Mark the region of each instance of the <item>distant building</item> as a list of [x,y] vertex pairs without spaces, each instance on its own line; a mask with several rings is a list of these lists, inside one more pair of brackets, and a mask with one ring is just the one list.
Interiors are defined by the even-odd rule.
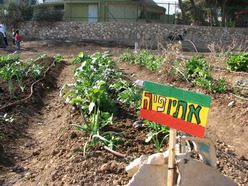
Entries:
[[45,3],[54,4],[64,2],[64,19],[67,20],[76,21],[97,22],[101,21],[118,22],[133,22],[140,21],[155,22],[153,21],[160,22],[165,19],[165,13],[166,9],[157,5],[154,1],[150,0],[89,0],[47,0],[38,0],[38,3]]

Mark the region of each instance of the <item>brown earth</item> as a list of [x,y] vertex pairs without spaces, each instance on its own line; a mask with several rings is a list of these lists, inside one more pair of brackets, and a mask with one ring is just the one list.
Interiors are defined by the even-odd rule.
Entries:
[[[59,96],[60,88],[67,82],[73,82],[72,73],[74,66],[69,63],[81,50],[88,54],[98,51],[110,51],[115,60],[123,52],[124,48],[112,47],[108,47],[85,43],[66,43],[46,41],[32,41],[23,43],[23,48],[19,54],[23,59],[32,58],[44,53],[49,56],[53,56],[58,53],[66,57],[65,62],[51,70],[44,81],[36,87],[34,96],[30,101],[5,110],[5,112],[14,114],[15,121],[7,128],[5,132],[10,132],[3,143],[3,149],[0,148],[0,185],[95,185],[122,185],[127,184],[129,179],[124,169],[127,164],[133,159],[143,154],[150,154],[155,151],[152,145],[144,142],[146,132],[144,127],[136,129],[131,126],[137,117],[126,109],[120,110],[118,116],[114,120],[113,131],[126,131],[123,135],[125,141],[117,147],[117,151],[127,154],[129,158],[120,158],[106,151],[100,147],[96,147],[87,153],[87,157],[85,159],[82,154],[82,147],[87,139],[87,135],[83,133],[76,131],[74,126],[82,120],[80,116],[68,106],[63,103],[63,99]],[[248,185],[248,146],[244,144],[248,134],[248,101],[237,98],[232,93],[228,92],[223,94],[211,94],[212,100],[207,129],[207,137],[212,139],[217,148],[218,168],[223,174],[228,176],[240,185]],[[144,69],[137,66],[124,63],[118,63],[119,68],[132,80],[140,79],[153,81],[199,92],[206,93],[206,91],[179,80],[175,80],[171,75],[166,73],[162,74],[152,73]],[[224,71],[216,70],[213,72],[215,77],[221,77],[228,81],[230,86],[234,86],[235,81],[239,79],[248,79],[247,73],[232,73]],[[14,48],[10,48],[6,51],[0,51],[1,55],[14,52]],[[232,106],[227,106],[231,101],[235,101]],[[222,68],[224,64],[216,64]]]

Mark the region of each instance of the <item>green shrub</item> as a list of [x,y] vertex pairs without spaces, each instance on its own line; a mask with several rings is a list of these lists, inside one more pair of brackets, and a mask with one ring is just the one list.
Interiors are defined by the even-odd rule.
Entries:
[[229,55],[228,59],[226,63],[227,63],[227,68],[232,71],[248,71],[248,52],[241,52],[237,54],[233,54]]
[[6,64],[10,64],[16,62],[17,60],[18,62],[20,58],[18,57],[20,56],[11,55],[3,56],[5,55],[0,55],[0,68],[6,65]]
[[14,27],[16,27],[19,22],[24,21],[28,21],[32,19],[33,13],[33,6],[28,5],[28,4],[23,3],[20,5],[16,5],[18,4],[12,2],[6,5],[6,6],[1,8],[0,13],[0,19],[9,26]]
[[120,57],[120,60],[123,61],[127,62],[131,64],[133,63],[138,65],[143,66],[149,70],[154,71],[158,70],[160,67],[162,63],[163,57],[161,56],[157,56],[153,55],[147,50],[142,50],[136,55],[134,55],[129,51],[124,52]]
[[14,56],[10,55],[7,56],[0,56],[0,80],[4,81],[8,83],[8,87],[10,96],[12,99],[14,96],[14,86],[13,82],[16,81],[17,81],[17,83],[22,92],[24,92],[25,85],[23,80],[30,76],[34,78],[39,78],[42,74],[43,69],[40,65],[36,64],[28,65],[24,63],[21,62],[18,56]]
[[224,92],[226,89],[224,80],[215,80],[211,75],[211,69],[204,58],[199,56],[195,56],[193,57],[187,61],[185,69],[186,76],[188,80],[194,83],[195,85],[206,88],[210,91],[213,92]]
[[134,61],[135,58],[133,54],[130,50],[126,50],[122,55],[121,53],[120,60],[123,61],[127,62],[131,64],[135,62]]
[[186,70],[187,78],[190,80],[194,80],[200,78],[209,79],[210,77],[210,68],[206,61],[203,57],[197,56],[195,56],[193,57],[187,61],[186,66]]
[[1,18],[3,22],[9,25],[16,26],[18,22],[23,21],[23,19],[19,6],[15,3],[10,3],[5,9],[5,13],[4,10],[2,11]]
[[34,8],[33,19],[35,21],[47,21],[51,22],[60,21],[63,19],[63,10],[59,8],[52,6],[47,6],[41,5],[43,6],[37,6]]
[[25,21],[30,21],[31,20],[33,16],[33,12],[34,10],[33,6],[29,6],[21,5],[19,8],[22,16],[22,20]]

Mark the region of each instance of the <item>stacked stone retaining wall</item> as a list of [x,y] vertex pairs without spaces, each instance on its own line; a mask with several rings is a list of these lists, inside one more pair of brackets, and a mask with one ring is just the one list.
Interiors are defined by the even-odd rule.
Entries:
[[114,23],[102,22],[96,23],[74,22],[56,22],[52,23],[42,22],[27,22],[20,24],[20,31],[24,39],[49,40],[87,41],[112,44],[116,45],[133,46],[135,42],[138,42],[139,46],[149,48],[157,47],[159,44],[166,45],[169,41],[167,37],[176,33],[180,34],[185,33],[183,44],[185,50],[193,50],[192,44],[186,40],[191,40],[199,51],[208,51],[210,46],[215,46],[215,49],[220,48],[227,50],[229,49],[242,50],[247,49],[248,45],[248,28],[233,28],[213,27],[197,26],[175,25],[151,23]]

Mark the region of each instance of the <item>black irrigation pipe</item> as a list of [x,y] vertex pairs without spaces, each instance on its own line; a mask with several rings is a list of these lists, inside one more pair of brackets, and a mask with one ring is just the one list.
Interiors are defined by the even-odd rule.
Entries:
[[45,78],[47,72],[54,66],[56,61],[54,60],[51,65],[47,68],[43,75],[43,77],[39,79],[32,83],[30,90],[30,94],[26,97],[20,100],[18,100],[14,102],[7,104],[1,107],[0,106],[0,110],[6,109],[6,108],[14,105],[19,104],[27,100],[32,97],[34,90],[33,92],[34,88],[35,83],[36,84]]

